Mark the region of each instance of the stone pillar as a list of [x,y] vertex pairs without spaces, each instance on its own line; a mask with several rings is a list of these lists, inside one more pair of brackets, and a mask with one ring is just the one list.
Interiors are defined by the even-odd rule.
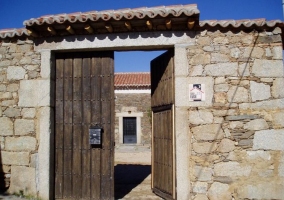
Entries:
[[188,70],[187,53],[186,48],[189,46],[186,44],[175,45],[175,57],[174,61],[175,73],[175,102],[174,115],[175,133],[176,165],[176,187],[177,199],[184,200],[190,199],[190,191],[191,189],[189,175],[189,171],[190,145],[191,135],[189,131],[188,122],[188,107],[186,95],[187,91],[188,79],[187,81],[188,74]]
[[50,50],[41,50],[41,75],[43,80],[40,80],[48,85],[44,89],[46,95],[43,97],[48,98],[45,104],[41,105],[42,106],[39,110],[38,117],[38,123],[39,127],[38,128],[40,141],[39,142],[38,158],[37,175],[37,187],[38,193],[40,198],[45,199],[49,199],[53,198],[54,182],[53,177],[54,179],[54,143],[53,145],[54,137],[54,130],[52,129],[54,121],[53,107],[54,97],[52,89],[53,89],[52,70],[54,70],[55,60],[52,60],[53,58]]

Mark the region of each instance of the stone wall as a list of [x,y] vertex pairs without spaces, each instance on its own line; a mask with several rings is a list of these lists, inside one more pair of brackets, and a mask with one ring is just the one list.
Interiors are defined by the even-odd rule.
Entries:
[[[115,96],[116,96],[115,103],[115,109],[116,113],[124,111],[126,107],[130,108],[135,112],[141,112],[143,113],[143,117],[141,117],[141,144],[150,145],[151,143],[151,128],[152,124],[151,119],[151,94],[143,93],[116,93]],[[118,117],[116,117],[115,126],[115,136],[116,144],[119,144],[118,125],[119,127]]]
[[207,80],[205,85],[207,91],[206,102],[192,102],[188,110],[188,119],[191,137],[190,175],[192,199],[201,200],[261,199],[284,199],[284,89],[281,30],[277,28],[269,32],[236,32],[204,31],[199,33],[196,38],[196,45],[190,46],[187,50],[187,55],[189,66],[189,82],[203,83]]
[[[177,167],[179,174],[177,180],[179,195],[184,187],[189,188],[189,184],[181,184],[180,178],[190,180],[191,186],[191,199],[199,200],[203,199],[283,199],[284,177],[284,79],[282,51],[281,30],[277,28],[269,32],[235,32],[205,31],[197,33],[196,37],[186,37],[179,41],[187,44],[187,58],[189,76],[185,75],[188,70],[176,71],[177,76],[186,76],[177,79],[176,102],[179,107],[175,112],[179,118],[187,116],[186,125],[176,124],[182,134],[176,136],[178,150],[190,143],[190,164],[185,167],[190,173],[189,177],[181,173],[180,166],[187,161],[186,152],[177,152],[178,158]],[[51,150],[48,146],[52,138],[48,135],[52,118],[52,98],[50,93],[52,87],[50,73],[52,66],[50,62],[50,52],[39,49],[45,46],[38,47],[39,51],[34,51],[33,41],[28,40],[22,41],[18,40],[11,42],[0,42],[0,136],[1,154],[0,185],[6,185],[11,193],[23,191],[27,194],[34,194],[47,191],[54,189],[43,180],[50,178],[52,173],[46,165],[54,166],[49,156]],[[150,106],[150,94],[140,98],[131,94],[116,94],[116,111],[120,112],[125,107],[135,107],[143,112],[142,132],[150,132],[151,125],[148,113]],[[194,83],[205,84],[206,96],[205,102],[189,102],[187,94],[189,84]],[[189,128],[190,141],[182,139],[181,135],[188,132],[183,127]],[[141,143],[150,143],[150,135],[146,134]],[[175,44],[177,39],[174,35],[170,45]],[[148,105],[143,103],[149,97]],[[41,159],[41,153],[48,156]],[[162,41],[155,39],[161,46]],[[184,107],[187,111],[185,116],[183,112]],[[111,45],[118,44],[113,40]],[[179,49],[186,48],[182,44]],[[184,63],[184,58],[178,61]],[[68,45],[63,48],[71,49]],[[88,46],[94,48],[99,46]],[[129,102],[124,105],[125,100]]]
[[[40,53],[33,50],[33,41],[27,40],[23,41],[19,40],[14,42],[7,42],[0,41],[0,130],[1,152],[1,170],[3,170],[3,176],[0,176],[0,185],[6,188],[12,193],[18,193],[22,190],[26,194],[36,194],[36,174],[37,156],[39,141],[38,129],[40,128],[39,123],[39,117],[41,109],[37,104],[42,101],[42,97],[39,92],[40,88],[40,80],[40,70],[41,58]],[[38,99],[33,98],[35,95]]]

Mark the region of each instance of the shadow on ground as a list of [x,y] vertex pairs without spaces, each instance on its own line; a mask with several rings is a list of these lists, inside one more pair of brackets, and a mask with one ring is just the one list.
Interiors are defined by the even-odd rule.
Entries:
[[115,187],[115,199],[120,199],[122,198],[126,195],[133,189],[139,185],[145,178],[151,174],[151,165],[146,165],[126,164],[118,164],[114,167]]
[[[2,158],[0,153],[0,194],[5,194],[5,193],[7,189],[6,183],[5,180],[5,175],[3,169]],[[1,153],[1,148],[0,151]]]

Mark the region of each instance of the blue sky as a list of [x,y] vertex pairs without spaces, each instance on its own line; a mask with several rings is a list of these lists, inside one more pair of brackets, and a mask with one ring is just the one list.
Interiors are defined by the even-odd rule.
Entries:
[[[0,0],[0,29],[11,28],[19,28],[23,27],[23,21],[32,18],[36,18],[44,15],[77,12],[83,12],[95,10],[112,10],[124,8],[128,8],[149,7],[165,5],[193,4],[197,4],[198,8],[200,11],[200,20],[213,19],[248,19],[265,18],[268,20],[278,19],[283,20],[282,0]],[[125,72],[128,71],[149,71],[149,62],[162,52],[142,52],[115,52],[115,71]]]

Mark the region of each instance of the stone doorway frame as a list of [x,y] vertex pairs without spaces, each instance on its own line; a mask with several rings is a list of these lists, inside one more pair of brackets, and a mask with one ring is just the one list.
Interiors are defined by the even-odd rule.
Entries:
[[35,41],[35,51],[41,52],[41,75],[42,79],[48,81],[50,85],[50,89],[48,92],[50,105],[45,108],[45,113],[41,115],[39,127],[39,146],[38,155],[37,178],[38,186],[37,190],[41,198],[48,199],[52,199],[54,187],[54,147],[53,143],[54,139],[54,130],[53,126],[54,122],[54,73],[55,61],[54,56],[56,52],[63,51],[75,51],[124,50],[130,51],[133,50],[159,50],[163,49],[174,48],[175,56],[174,62],[175,66],[175,132],[176,150],[175,148],[176,158],[176,185],[177,199],[189,199],[191,187],[190,184],[189,163],[191,139],[188,123],[188,98],[184,94],[188,84],[187,78],[189,75],[188,69],[189,65],[187,59],[187,47],[195,45],[195,32],[191,31],[176,31],[170,32],[144,32],[138,33],[134,32],[126,33],[93,35],[83,36],[68,36],[63,39],[55,37],[51,38],[40,38]]
[[141,143],[141,119],[143,116],[143,112],[139,112],[127,111],[129,112],[124,112],[116,113],[116,117],[120,118],[119,119],[119,144],[117,145],[126,144],[123,141],[123,118],[126,117],[135,117],[136,119],[136,134],[137,140],[136,145],[142,144]]

